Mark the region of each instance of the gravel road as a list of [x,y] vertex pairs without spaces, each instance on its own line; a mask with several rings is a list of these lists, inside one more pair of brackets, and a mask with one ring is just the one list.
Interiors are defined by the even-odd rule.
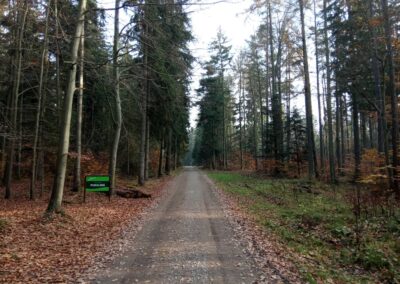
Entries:
[[171,192],[149,216],[141,230],[137,234],[127,251],[108,265],[94,281],[94,283],[252,283],[256,282],[260,274],[251,258],[246,255],[234,237],[234,232],[224,214],[219,200],[204,175],[196,168],[187,167],[177,176],[171,184]]

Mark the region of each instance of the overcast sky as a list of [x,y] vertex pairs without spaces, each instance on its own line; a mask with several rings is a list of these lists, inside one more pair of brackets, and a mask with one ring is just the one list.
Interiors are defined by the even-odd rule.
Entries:
[[[218,30],[220,27],[232,46],[232,52],[235,56],[240,50],[246,46],[246,42],[255,31],[260,24],[261,20],[259,16],[249,13],[248,10],[254,0],[192,0],[193,5],[189,5],[185,8],[191,20],[192,32],[195,39],[190,45],[191,52],[198,62],[193,65],[193,71],[191,91],[191,101],[194,102],[198,99],[194,91],[198,86],[202,71],[199,63],[208,60],[208,48],[209,44],[216,36]],[[114,11],[109,11],[107,14],[108,29],[107,40],[112,42],[113,22]],[[313,49],[312,42],[308,42],[309,54],[309,61],[311,77],[314,86],[314,74]],[[99,0],[99,6],[106,8],[114,8],[114,0]],[[192,108],[190,118],[191,126],[195,127],[198,112],[196,108]],[[297,105],[301,110],[304,105],[304,99],[300,97],[295,100]],[[128,19],[125,15],[121,15],[121,27]],[[314,97],[313,102],[313,112],[316,119],[316,101]],[[306,22],[312,24],[312,18],[307,17]],[[314,87],[312,87],[314,93]]]
[[[196,39],[190,46],[194,56],[200,61],[206,61],[208,58],[208,45],[216,36],[218,30],[220,27],[232,46],[232,53],[237,54],[239,50],[245,46],[245,42],[256,30],[260,23],[259,19],[256,15],[246,12],[254,0],[226,0],[226,1],[209,5],[191,6],[187,8],[191,21],[193,34]],[[202,70],[198,63],[194,64],[192,91],[191,95],[192,101],[196,100],[195,90],[201,77]],[[197,109],[192,108],[190,120],[193,128],[197,117]],[[212,0],[200,0],[199,2],[203,4],[208,3],[219,2]]]
[[[245,42],[256,29],[259,24],[258,16],[250,14],[246,12],[250,6],[253,0],[227,0],[223,1],[217,0],[192,0],[193,5],[189,5],[185,8],[188,13],[191,20],[192,30],[195,41],[190,44],[190,48],[194,57],[200,62],[208,60],[208,45],[216,36],[219,26],[223,32],[227,37],[232,47],[232,51],[235,55],[239,50],[245,46]],[[201,68],[197,62],[193,66],[192,88],[191,96],[192,102],[196,99],[195,90],[201,77]],[[114,12],[110,11],[107,14],[108,29],[107,38],[112,43],[113,21]],[[105,8],[112,8],[115,3],[111,0],[100,0],[99,5]],[[192,108],[190,118],[191,126],[195,127],[195,121],[197,117],[197,109]],[[121,15],[121,26],[127,20],[127,16]]]

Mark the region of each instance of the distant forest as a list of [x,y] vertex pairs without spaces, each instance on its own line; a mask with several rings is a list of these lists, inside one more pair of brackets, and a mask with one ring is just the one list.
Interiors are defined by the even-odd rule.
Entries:
[[[194,140],[193,156],[196,163],[215,169],[255,170],[278,177],[306,177],[334,183],[345,180],[377,185],[381,188],[390,188],[400,197],[398,176],[399,166],[399,147],[398,98],[400,78],[400,6],[398,1],[375,0],[351,1],[299,1],[282,2],[270,1],[255,1],[249,12],[258,14],[263,20],[257,31],[250,37],[245,48],[238,54],[233,54],[228,38],[220,31],[210,46],[210,60],[204,64],[203,77],[198,90],[200,115],[197,128],[191,132]],[[306,107],[299,107],[299,102]]]

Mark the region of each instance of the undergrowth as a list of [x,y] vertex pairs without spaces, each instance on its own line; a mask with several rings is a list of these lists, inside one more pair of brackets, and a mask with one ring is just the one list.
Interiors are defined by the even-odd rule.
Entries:
[[288,246],[305,261],[301,263],[296,263],[305,280],[310,283],[375,283],[379,282],[394,283],[400,283],[400,225],[399,210],[395,209],[395,214],[388,215],[384,210],[369,210],[365,207],[357,224],[351,197],[354,189],[351,185],[337,186],[329,186],[323,183],[315,182],[311,183],[305,180],[275,179],[262,179],[258,177],[225,172],[208,172],[209,176],[216,182],[219,187],[237,199],[239,205],[254,217],[270,233],[274,234],[283,244]]

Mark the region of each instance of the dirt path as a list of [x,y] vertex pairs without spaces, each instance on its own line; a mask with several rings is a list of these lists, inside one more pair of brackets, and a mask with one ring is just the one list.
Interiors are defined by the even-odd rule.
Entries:
[[254,283],[261,273],[254,267],[254,262],[246,256],[242,249],[234,239],[234,233],[222,211],[220,203],[201,172],[194,168],[185,168],[180,175],[175,178],[171,185],[171,193],[150,215],[142,229],[137,235],[127,252],[113,261],[96,279],[93,283],[234,283]]

